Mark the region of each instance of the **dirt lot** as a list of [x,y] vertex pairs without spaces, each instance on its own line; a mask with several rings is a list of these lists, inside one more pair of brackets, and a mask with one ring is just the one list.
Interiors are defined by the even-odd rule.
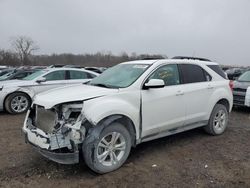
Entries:
[[142,144],[133,150],[126,164],[117,171],[104,175],[96,175],[87,168],[83,162],[78,165],[59,165],[44,158],[34,151],[30,145],[25,144],[21,132],[24,115],[12,116],[0,112],[0,187],[108,187],[208,187],[250,187],[250,109],[236,109],[231,113],[229,126],[224,135],[215,137],[209,136],[199,129]]

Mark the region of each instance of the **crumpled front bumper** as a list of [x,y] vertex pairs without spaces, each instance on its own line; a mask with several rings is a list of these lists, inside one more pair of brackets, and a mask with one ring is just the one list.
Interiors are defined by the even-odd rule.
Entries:
[[60,151],[60,149],[53,151],[55,150],[49,150],[50,148],[50,141],[48,136],[42,131],[38,129],[32,130],[28,128],[27,127],[25,124],[22,130],[24,134],[25,140],[25,142],[30,144],[33,145],[34,149],[42,155],[47,158],[58,163],[65,164],[74,164],[79,163],[79,151],[77,150],[72,151],[74,152],[66,152]]

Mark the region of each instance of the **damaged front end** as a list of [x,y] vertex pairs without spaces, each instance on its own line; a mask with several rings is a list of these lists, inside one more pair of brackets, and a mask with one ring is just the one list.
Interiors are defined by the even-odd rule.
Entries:
[[23,132],[25,133],[25,140],[31,144],[44,156],[56,162],[64,164],[73,164],[79,162],[79,150],[85,138],[86,130],[90,124],[86,119],[82,111],[83,107],[83,101],[67,104],[63,104],[57,105],[50,109],[45,109],[44,107],[34,104],[32,106],[28,113],[27,113],[23,128]]

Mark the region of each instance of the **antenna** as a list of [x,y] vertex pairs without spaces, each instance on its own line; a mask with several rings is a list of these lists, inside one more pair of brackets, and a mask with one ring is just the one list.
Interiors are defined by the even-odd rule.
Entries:
[[195,51],[193,51],[192,57],[195,57]]

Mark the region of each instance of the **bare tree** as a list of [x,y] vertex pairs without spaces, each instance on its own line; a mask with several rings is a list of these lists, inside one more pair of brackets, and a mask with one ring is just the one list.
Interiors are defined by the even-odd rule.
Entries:
[[21,65],[28,64],[29,64],[30,58],[30,57],[34,51],[38,50],[39,48],[35,42],[29,37],[25,36],[18,36],[11,39],[11,44],[13,48],[18,55]]
[[19,61],[14,53],[12,53],[12,52],[1,49],[0,50],[0,65],[7,65],[11,66],[12,65],[16,65],[18,62]]

